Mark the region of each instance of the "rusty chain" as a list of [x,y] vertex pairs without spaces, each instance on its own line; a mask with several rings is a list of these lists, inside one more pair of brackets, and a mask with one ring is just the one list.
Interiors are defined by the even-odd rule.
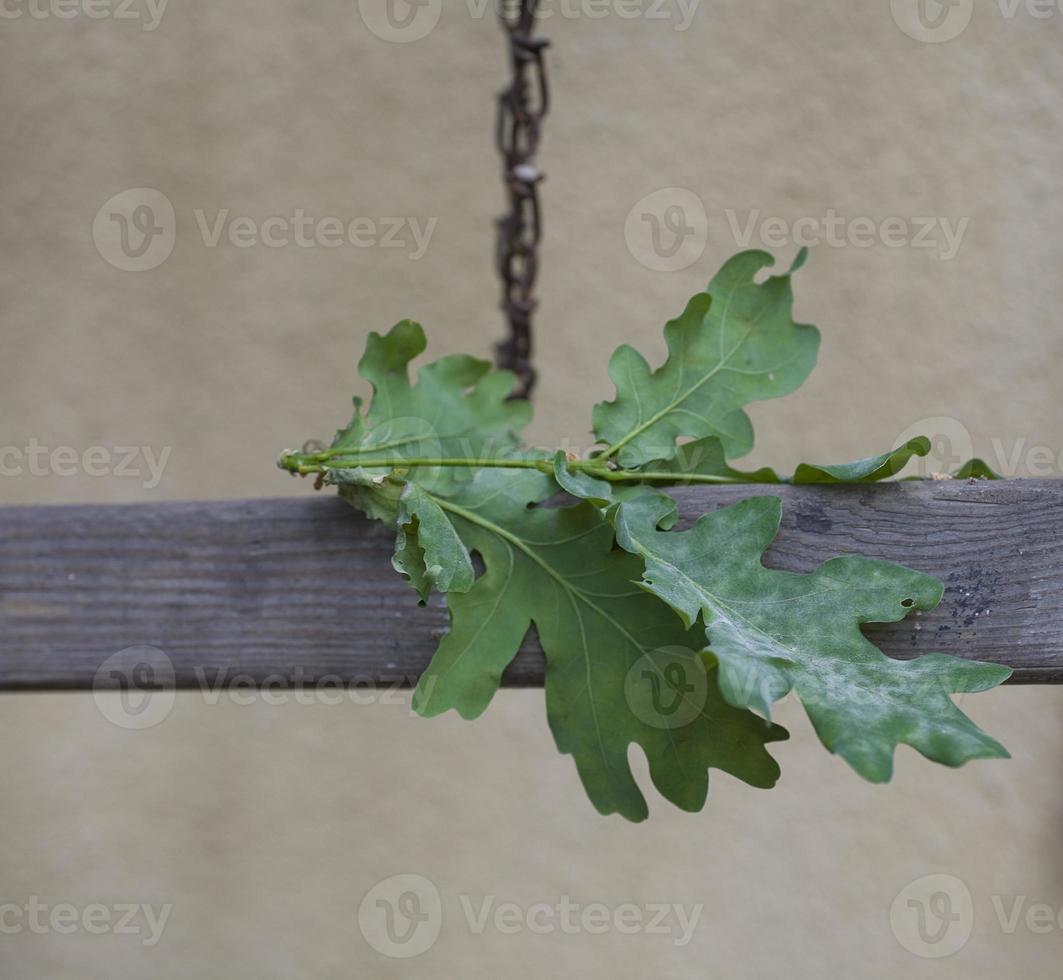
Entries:
[[496,142],[503,159],[503,174],[510,210],[497,221],[497,263],[502,286],[501,306],[509,323],[509,337],[497,345],[497,364],[514,371],[520,380],[513,397],[528,398],[537,377],[532,366],[532,316],[537,304],[533,294],[538,268],[538,248],[541,238],[542,224],[538,187],[543,178],[535,162],[544,117],[549,108],[549,93],[543,53],[550,41],[533,36],[539,0],[496,0],[500,22],[508,38],[512,77],[511,84],[499,94],[496,134]]

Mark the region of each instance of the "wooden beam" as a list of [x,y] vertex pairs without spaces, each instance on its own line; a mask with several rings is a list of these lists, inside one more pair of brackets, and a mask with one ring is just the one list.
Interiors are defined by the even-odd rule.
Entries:
[[[412,684],[427,663],[448,621],[441,597],[419,609],[413,591],[390,567],[392,536],[381,526],[368,522],[331,494],[282,499],[95,506],[0,508],[0,690],[72,690],[121,685],[122,679],[98,668],[119,651],[146,645],[163,651],[174,672],[161,682],[184,688],[281,678],[296,685],[334,678],[345,684]],[[752,495],[777,494],[784,502],[783,530],[765,558],[770,566],[805,572],[836,554],[857,553],[902,563],[942,578],[947,588],[939,609],[900,623],[866,630],[889,655],[906,658],[935,651],[1008,664],[1019,682],[1063,683],[1063,480],[915,482],[843,487],[695,487],[676,490],[684,526],[699,514]],[[505,676],[510,686],[542,685],[543,656],[532,636]]]

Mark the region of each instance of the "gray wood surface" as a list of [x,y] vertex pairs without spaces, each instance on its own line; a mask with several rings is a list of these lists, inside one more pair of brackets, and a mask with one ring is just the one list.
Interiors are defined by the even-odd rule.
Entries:
[[[150,645],[165,654],[148,654],[156,682],[185,688],[282,678],[296,685],[335,677],[345,684],[386,685],[414,683],[448,622],[442,599],[418,608],[414,592],[390,567],[391,536],[328,493],[281,499],[99,506],[0,507],[0,690],[81,689],[122,685],[121,672],[99,668],[121,651]],[[899,562],[942,578],[947,588],[939,609],[898,624],[866,629],[887,653],[903,658],[935,651],[1009,664],[1020,682],[1063,683],[1063,481],[898,482],[864,487],[691,487],[677,490],[684,526],[699,514],[753,494],[778,494],[784,501],[783,530],[765,559],[769,566],[804,572],[836,554],[857,553]],[[532,636],[505,676],[510,686],[542,685],[542,654]]]

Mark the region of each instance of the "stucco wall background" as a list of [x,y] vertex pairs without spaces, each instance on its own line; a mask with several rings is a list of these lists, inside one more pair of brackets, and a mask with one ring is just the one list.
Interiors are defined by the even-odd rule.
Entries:
[[[0,902],[172,904],[161,941],[111,934],[0,934],[0,974],[6,977],[537,977],[548,971],[584,976],[986,977],[1047,975],[1063,953],[1063,929],[1000,925],[1016,899],[1063,908],[1063,868],[1058,857],[1063,691],[1010,688],[965,700],[964,709],[1011,748],[1015,760],[943,771],[902,748],[890,787],[869,787],[821,749],[797,704],[780,706],[793,740],[775,749],[785,776],[769,796],[716,773],[705,813],[684,816],[651,795],[652,819],[639,827],[595,815],[569,761],[555,754],[538,692],[503,693],[480,722],[414,719],[404,703],[245,705],[184,693],[162,725],[137,733],[110,724],[88,695],[0,699]],[[492,97],[505,75],[502,42],[488,8],[448,1],[431,33],[407,44],[381,40],[381,4],[185,0],[160,9],[134,2],[139,19],[88,16],[86,8],[8,0],[0,27],[0,332],[4,446],[147,446],[165,465],[160,478],[22,473],[0,479],[3,504],[308,494],[272,467],[278,450],[330,432],[347,412],[364,335],[409,315],[426,323],[433,352],[486,352],[499,334],[491,221],[502,205],[491,141]],[[840,246],[822,240],[796,280],[797,315],[824,331],[819,368],[797,395],[753,408],[759,444],[749,463],[843,460],[882,450],[919,423],[959,455],[968,447],[1017,474],[1059,475],[1063,204],[1058,197],[1063,13],[1053,7],[962,2],[948,17],[974,16],[948,43],[918,41],[905,4],[718,0],[694,6],[688,26],[678,4],[548,4],[555,102],[542,152],[547,230],[541,282],[536,440],[586,447],[590,405],[608,395],[606,353],[625,340],[660,358],[660,326],[742,245],[733,223],[786,262],[794,255],[793,222],[864,219],[932,219],[931,247],[850,224]],[[687,946],[668,935],[472,930],[461,901],[506,903],[676,903],[705,910]],[[405,871],[428,877],[443,896],[443,930],[430,951],[403,962],[376,953],[358,930],[358,903],[377,882]],[[196,219],[291,217],[298,208],[314,218],[406,219],[397,247],[328,247],[208,245]],[[891,930],[890,906],[909,882],[938,872],[963,880],[974,901],[970,939],[953,956],[926,960],[905,949]],[[153,270],[116,269],[115,242],[92,228],[105,201],[144,186],[161,192],[175,209],[174,250]],[[656,271],[642,215],[680,204],[693,233],[677,271]],[[433,232],[418,259],[408,219]],[[779,245],[762,239],[766,218],[784,222]]]

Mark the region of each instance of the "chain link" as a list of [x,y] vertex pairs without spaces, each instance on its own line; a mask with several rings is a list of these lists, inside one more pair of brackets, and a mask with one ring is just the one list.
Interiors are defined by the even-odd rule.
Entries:
[[499,94],[496,134],[497,147],[503,159],[503,175],[510,211],[497,220],[497,264],[502,286],[501,306],[509,324],[510,336],[497,345],[497,364],[515,372],[520,382],[513,397],[528,398],[537,377],[532,366],[532,316],[537,304],[533,292],[538,270],[538,247],[543,233],[538,187],[543,178],[535,163],[544,118],[549,108],[549,90],[543,54],[550,41],[533,36],[539,0],[496,0],[500,21],[508,39],[513,82]]

